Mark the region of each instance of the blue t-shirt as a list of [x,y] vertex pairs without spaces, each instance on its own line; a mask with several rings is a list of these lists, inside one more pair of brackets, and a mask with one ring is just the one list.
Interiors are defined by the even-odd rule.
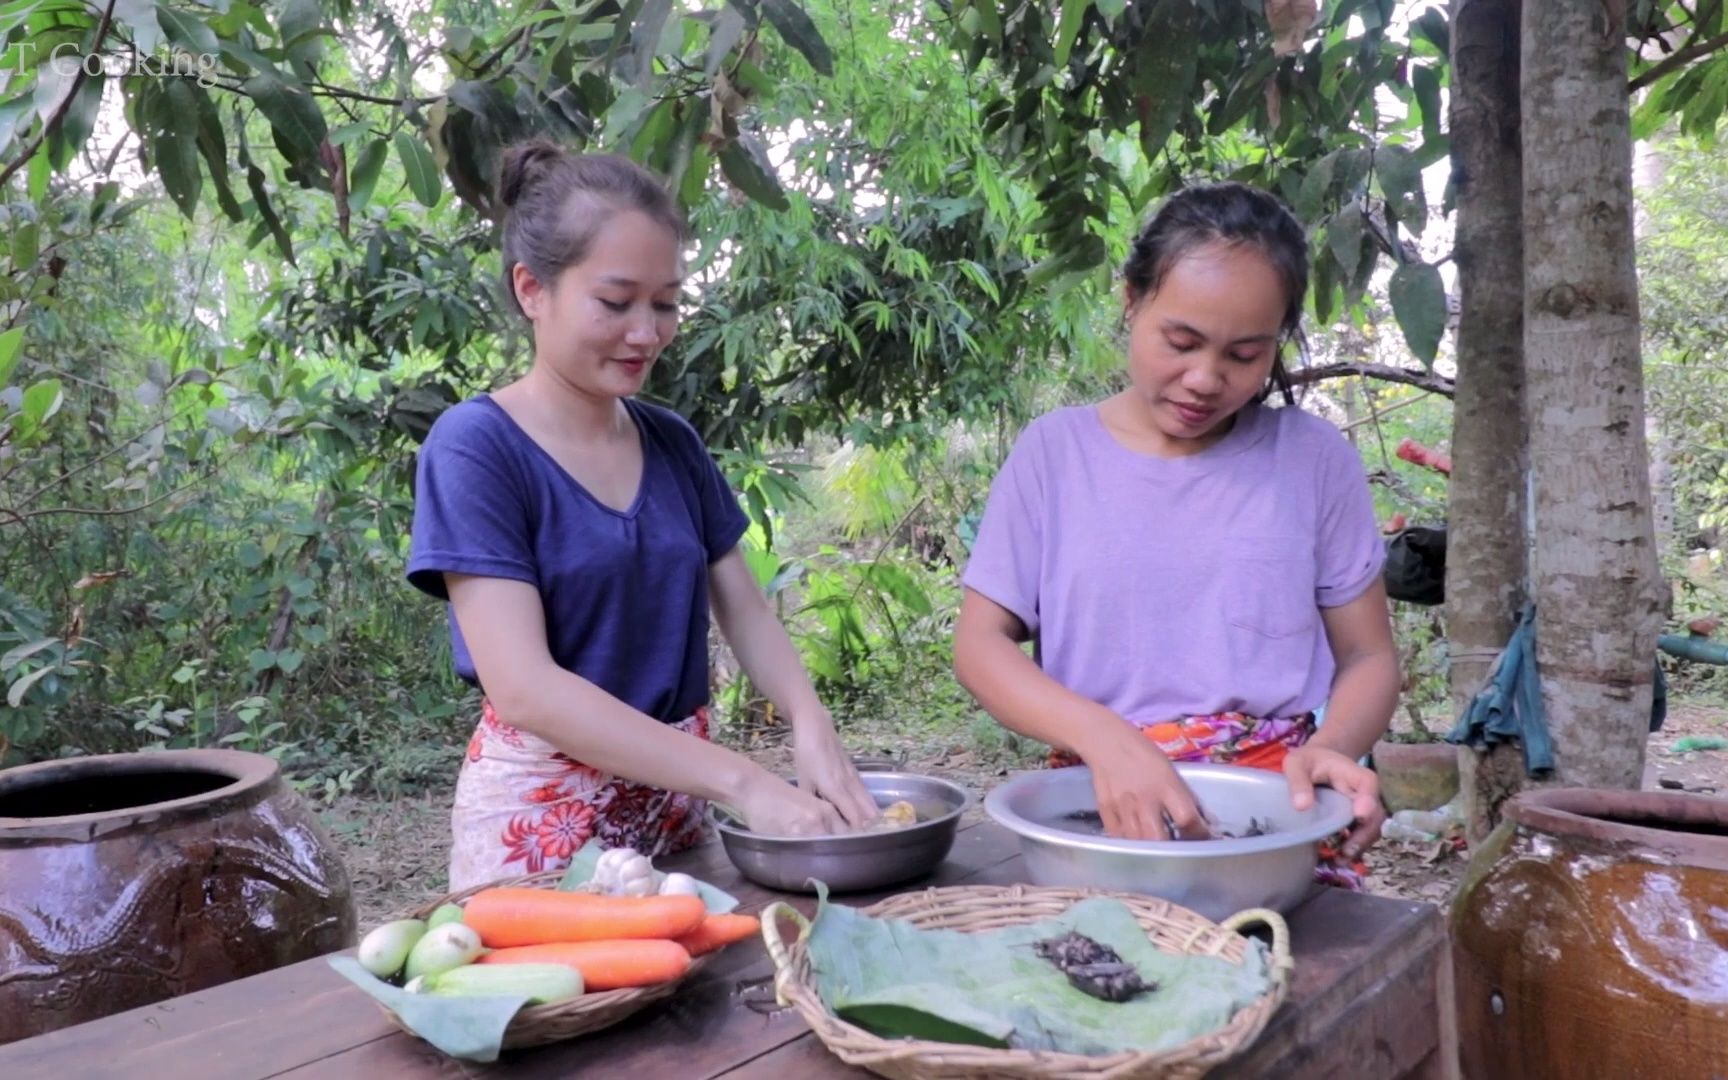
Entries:
[[[708,566],[735,547],[748,521],[696,431],[680,416],[657,406],[625,399],[642,441],[644,471],[634,503],[622,513],[598,501],[486,395],[447,409],[436,421],[418,455],[413,532],[407,575],[413,586],[447,601],[443,572],[514,579],[537,586],[545,613],[547,642],[553,661],[650,716],[674,723],[708,701]],[[452,609],[449,617],[458,676],[478,686],[476,671]]]

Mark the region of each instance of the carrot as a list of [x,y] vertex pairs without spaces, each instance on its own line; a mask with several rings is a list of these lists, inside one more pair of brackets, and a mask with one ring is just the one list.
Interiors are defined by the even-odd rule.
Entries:
[[728,914],[709,914],[698,927],[676,939],[679,944],[686,948],[693,958],[748,938],[760,932],[760,922],[756,916],[732,913]]
[[581,973],[586,991],[650,986],[680,978],[691,964],[690,953],[675,941],[663,939],[622,939],[543,944],[497,949],[483,955],[478,964],[557,963],[573,967]]
[[676,938],[698,927],[707,913],[700,898],[687,895],[616,897],[519,887],[504,887],[482,890],[467,901],[462,921],[477,931],[486,947],[494,948],[594,940]]

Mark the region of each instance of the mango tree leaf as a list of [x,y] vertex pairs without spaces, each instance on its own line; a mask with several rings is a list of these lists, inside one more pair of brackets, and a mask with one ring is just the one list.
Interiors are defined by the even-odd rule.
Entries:
[[1086,12],[1092,5],[1092,0],[1063,0],[1061,7],[1061,15],[1054,47],[1054,63],[1058,68],[1066,66],[1079,31],[1083,25]]
[[303,86],[288,83],[273,71],[262,71],[245,80],[242,89],[255,102],[274,130],[291,149],[297,161],[304,163],[318,163],[320,145],[328,135],[327,125],[317,104]]
[[790,203],[771,167],[760,143],[752,135],[743,135],[726,146],[719,155],[722,169],[727,178],[753,200],[778,211],[789,210]]
[[16,708],[20,707],[26,694],[34,684],[50,674],[56,669],[51,665],[34,670],[11,685],[8,692],[7,699],[9,706]]
[[32,427],[38,427],[57,413],[63,402],[62,385],[59,380],[51,378],[35,383],[24,391],[21,411],[24,418]]
[[1437,267],[1424,263],[1408,263],[1399,266],[1394,272],[1389,283],[1389,299],[1406,341],[1413,353],[1426,365],[1431,365],[1435,359],[1447,316],[1447,300],[1441,275]]
[[1148,17],[1148,24],[1134,60],[1135,69],[1131,85],[1135,107],[1140,122],[1140,138],[1143,152],[1150,162],[1160,154],[1189,102],[1198,64],[1199,48],[1194,36],[1199,13],[1192,3],[1160,3]]
[[51,140],[51,156],[56,168],[63,168],[84,145],[94,128],[106,83],[106,75],[100,73],[85,78],[78,88]]
[[1373,163],[1381,188],[1398,220],[1419,235],[1425,226],[1426,206],[1419,163],[1408,148],[1400,146],[1381,146],[1374,151]]
[[159,8],[157,15],[167,38],[197,56],[215,56],[220,52],[221,46],[216,36],[209,26],[192,13],[165,8]]
[[672,7],[672,0],[643,0],[640,13],[629,29],[633,43],[632,60],[634,77],[631,81],[638,87],[646,88],[652,78],[654,57]]
[[995,0],[971,0],[970,9],[977,13],[981,31],[990,41],[999,43],[1002,39],[1003,33],[1002,17],[997,9]]
[[9,671],[31,656],[61,642],[60,637],[44,637],[18,646],[8,651],[0,660],[0,672]]
[[192,84],[186,86],[192,96],[197,113],[197,147],[207,166],[217,197],[218,204],[230,220],[237,222],[244,220],[244,214],[234,194],[229,177],[231,166],[228,159],[226,137],[216,105],[204,87]]
[[809,16],[795,0],[761,0],[761,12],[784,40],[801,54],[819,74],[830,77],[833,73],[833,60],[829,47]]
[[704,74],[712,78],[719,69],[724,59],[738,43],[746,27],[746,18],[729,3],[718,12],[711,24],[709,41],[704,60]]
[[152,137],[152,151],[158,171],[171,198],[185,217],[192,218],[197,204],[202,180],[198,162],[198,108],[192,85],[187,79],[164,79],[162,92],[151,96],[155,113]]
[[291,238],[269,201],[265,174],[256,164],[247,165],[247,183],[253,197],[254,205],[260,216],[265,230],[272,236],[281,252],[290,264],[295,263]]
[[0,334],[0,386],[6,386],[20,359],[22,342],[25,331],[24,326],[17,326]]
[[1419,66],[1412,71],[1411,78],[1416,100],[1421,113],[1422,127],[1425,141],[1433,141],[1442,135],[1444,116],[1441,104],[1439,76],[1433,67]]
[[350,172],[349,187],[349,199],[351,207],[357,211],[364,209],[369,203],[388,152],[388,147],[384,139],[374,139],[362,150]]
[[163,28],[158,19],[158,10],[156,0],[115,0],[113,8],[114,18],[131,31],[132,44],[141,55],[148,56],[156,51],[164,36]]
[[436,163],[431,153],[421,141],[408,131],[398,131],[394,138],[398,157],[406,175],[409,186],[417,201],[428,207],[436,207],[441,196],[441,185]]
[[1327,228],[1327,246],[1340,269],[1344,281],[1350,281],[1355,277],[1359,264],[1365,227],[1365,221],[1358,203],[1352,200],[1333,215]]

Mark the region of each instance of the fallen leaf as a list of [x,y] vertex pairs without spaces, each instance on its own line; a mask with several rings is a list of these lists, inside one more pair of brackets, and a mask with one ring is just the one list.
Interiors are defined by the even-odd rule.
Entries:
[[130,576],[130,571],[123,569],[89,573],[81,577],[72,587],[76,590],[80,590],[105,585],[119,578]]

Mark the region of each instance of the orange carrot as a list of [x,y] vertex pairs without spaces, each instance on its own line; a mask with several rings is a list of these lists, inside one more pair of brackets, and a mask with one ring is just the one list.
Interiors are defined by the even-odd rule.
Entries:
[[709,914],[697,928],[675,939],[695,958],[760,933],[760,922],[756,916],[732,913],[726,914]]
[[707,913],[701,898],[688,895],[616,897],[519,887],[486,888],[467,901],[462,921],[477,932],[486,946],[492,948],[594,940],[676,938],[698,927]]
[[689,968],[691,957],[687,950],[675,941],[663,939],[630,939],[626,940],[597,940],[536,945],[497,949],[483,955],[478,962],[482,964],[556,963],[574,967],[582,974],[585,990],[590,992],[631,987],[644,987],[677,979]]

